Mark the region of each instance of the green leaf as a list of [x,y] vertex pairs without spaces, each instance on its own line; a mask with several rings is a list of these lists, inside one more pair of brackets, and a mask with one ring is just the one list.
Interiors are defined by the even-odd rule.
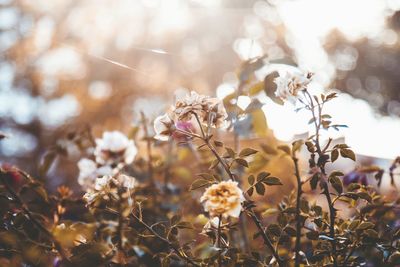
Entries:
[[315,190],[317,186],[319,179],[319,174],[317,173],[315,173],[310,180],[310,185],[312,190]]
[[273,185],[282,185],[282,184],[279,178],[270,176],[265,178],[262,180],[262,184],[263,182],[264,184],[272,186]]
[[258,152],[257,150],[250,148],[244,148],[239,154],[240,157],[246,157],[254,154]]
[[255,181],[255,179],[254,175],[250,175],[248,178],[248,183],[251,185],[253,185]]
[[292,144],[292,151],[295,152],[301,149],[301,147],[304,143],[304,141],[302,140],[296,140],[298,141],[294,141]]
[[354,152],[350,149],[344,148],[345,149],[340,149],[340,155],[345,158],[348,158],[354,161],[356,160],[356,157]]
[[334,188],[338,193],[339,194],[343,193],[343,185],[341,179],[336,176],[331,176],[330,178],[330,182]]
[[198,179],[194,181],[191,185],[189,190],[192,191],[200,188],[205,187],[211,184],[210,181],[203,179]]
[[270,173],[266,172],[262,172],[257,175],[257,180],[258,182],[261,181],[267,177],[270,176]]
[[339,153],[337,149],[335,149],[331,151],[331,162],[333,162],[337,160],[339,156]]
[[235,161],[236,162],[241,165],[247,168],[248,166],[249,168],[248,162],[244,159],[240,158],[236,158]]
[[225,150],[226,148],[227,155],[224,155],[224,157],[236,158],[235,157],[236,154],[232,148],[226,147]]
[[256,191],[259,195],[264,195],[265,192],[265,188],[263,184],[262,183],[258,183],[255,185]]

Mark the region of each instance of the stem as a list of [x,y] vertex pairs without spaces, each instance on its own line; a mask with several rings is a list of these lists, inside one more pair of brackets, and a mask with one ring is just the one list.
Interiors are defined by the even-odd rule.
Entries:
[[118,238],[118,242],[117,247],[120,253],[118,253],[118,259],[120,264],[123,264],[124,260],[122,255],[125,255],[125,252],[123,248],[123,233],[124,221],[122,205],[121,193],[120,192],[118,193],[119,197],[119,201],[118,221],[117,232]]
[[[284,263],[275,249],[272,243],[266,234],[264,230],[260,220],[254,212],[252,208],[248,209],[250,216],[256,225],[262,236],[265,244],[266,244],[271,251],[273,255],[278,263],[279,266],[284,266]],[[228,165],[226,163],[219,155],[215,148],[214,148],[210,142],[210,138],[205,136],[203,130],[202,130],[203,138],[200,138],[204,141],[216,158],[221,164],[231,180],[236,180]],[[200,121],[197,115],[197,114],[194,113],[194,115],[201,129],[203,128],[202,127]]]
[[[40,222],[36,220],[25,204],[4,178],[3,174],[5,174],[2,169],[1,171],[0,178],[2,183],[4,184],[5,188],[12,197],[14,200],[22,210],[23,212],[38,229],[45,235],[49,238],[54,245],[55,248],[59,253],[63,260],[65,260],[68,264],[70,261],[66,253],[59,242],[57,241],[50,231],[43,226]],[[30,179],[30,176],[26,176],[26,174],[18,169],[18,173],[19,172]]]
[[[221,229],[222,215],[219,215],[219,219],[217,233],[217,246],[220,250],[221,248]],[[222,266],[221,255],[222,254],[219,254],[218,259],[218,266],[220,267]]]
[[[337,267],[337,256],[335,234],[335,228],[334,230],[336,215],[336,211],[332,202],[327,181],[326,180],[325,162],[323,161],[318,164],[318,166],[320,169],[323,176],[324,181],[322,181],[323,194],[325,195],[329,207],[330,219],[329,230],[330,228],[330,236],[332,239],[331,243],[332,247],[333,265],[335,267]],[[310,108],[314,122],[315,130],[316,130],[315,141],[318,156],[320,158],[324,156],[324,152],[321,149],[319,137],[319,132],[321,125],[321,118],[323,103],[321,105],[317,102],[318,114],[318,124],[317,121],[317,117],[314,110],[315,108],[315,104],[309,92],[305,89],[304,94],[308,97],[310,102],[311,108]],[[324,150],[328,149],[326,147]]]
[[301,261],[300,257],[301,243],[301,231],[302,225],[300,219],[300,206],[302,191],[302,184],[299,169],[298,163],[298,159],[295,156],[294,152],[293,151],[292,159],[294,163],[295,169],[295,174],[297,182],[297,188],[296,209],[296,231],[295,252],[295,267],[301,266],[300,265],[300,261]]
[[264,230],[260,220],[252,209],[249,209],[249,214],[255,224],[260,232],[264,242],[270,250],[271,251],[279,266],[285,266],[283,261],[278,254],[269,238]]
[[147,146],[148,164],[148,174],[150,178],[151,183],[154,184],[153,170],[152,161],[152,156],[151,143],[149,139],[149,134],[147,125],[147,121],[143,112],[140,112],[142,120],[142,123],[146,141]]
[[181,253],[179,248],[177,247],[171,242],[167,239],[159,235],[152,227],[147,224],[135,214],[132,211],[132,216],[144,227],[153,234],[156,238],[165,243],[177,254],[177,256],[188,263],[194,265],[192,266],[200,267],[200,265],[199,265],[193,261],[193,260],[183,253]]

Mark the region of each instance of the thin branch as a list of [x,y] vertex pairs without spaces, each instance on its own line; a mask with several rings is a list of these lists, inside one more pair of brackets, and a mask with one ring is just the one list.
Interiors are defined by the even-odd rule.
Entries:
[[300,266],[301,254],[300,256],[301,244],[301,233],[302,225],[300,219],[300,209],[302,190],[302,183],[300,175],[298,163],[298,159],[296,157],[294,152],[293,151],[292,159],[294,163],[295,169],[295,174],[297,182],[297,187],[296,208],[296,231],[295,252],[295,265],[296,267]]
[[201,266],[193,261],[193,260],[183,253],[181,253],[179,248],[175,246],[172,242],[158,234],[152,227],[147,224],[135,214],[132,211],[132,216],[143,226],[149,231],[158,239],[163,242],[167,244],[169,248],[173,250],[177,255],[180,258],[186,262],[193,265],[194,266],[199,267]]
[[[23,212],[38,229],[45,235],[49,238],[54,245],[55,249],[59,252],[60,256],[67,262],[71,262],[70,261],[66,253],[59,242],[57,241],[51,232],[47,229],[38,221],[36,219],[33,215],[29,210],[26,205],[8,183],[4,177],[5,171],[4,173],[2,169],[1,171],[0,178],[2,183],[4,184],[5,188],[17,204],[21,208]],[[24,172],[19,170],[17,171],[20,173],[31,180],[31,177]]]
[[[335,228],[336,211],[332,202],[327,181],[326,180],[325,161],[321,161],[318,165],[323,175],[323,180],[321,184],[323,189],[323,193],[326,197],[329,208],[330,222],[329,229],[330,227],[330,236],[332,240],[331,243],[332,247],[333,265],[335,267],[337,267],[337,256],[335,235],[335,231],[334,226]],[[319,137],[319,133],[321,125],[321,117],[322,113],[323,103],[321,104],[317,102],[318,114],[318,118],[315,112],[315,104],[310,93],[306,90],[304,90],[304,94],[309,98],[309,103],[311,106],[311,111],[316,132],[315,137],[315,144],[317,149],[317,153],[320,159],[324,156],[324,152],[321,149]],[[326,147],[324,150],[328,149]]]

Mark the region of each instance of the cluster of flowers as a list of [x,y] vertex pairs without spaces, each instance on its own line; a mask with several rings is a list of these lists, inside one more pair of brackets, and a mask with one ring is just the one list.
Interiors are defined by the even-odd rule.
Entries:
[[[132,188],[135,184],[135,179],[126,175],[120,174],[121,167],[132,163],[137,152],[134,142],[119,132],[104,132],[102,139],[97,139],[94,151],[94,161],[86,158],[80,160],[78,164],[80,170],[79,183],[88,189],[85,199],[89,202],[94,198],[99,191],[106,191],[110,183],[128,188]],[[162,141],[166,141],[173,137],[193,134],[194,125],[210,128],[221,128],[226,125],[228,116],[223,104],[220,99],[198,94],[193,91],[183,99],[177,101],[173,107],[167,113],[156,118],[154,122],[155,138]],[[245,197],[237,182],[230,180],[221,182],[212,185],[206,189],[199,201],[203,203],[205,211],[211,216],[210,222],[215,222],[215,218],[239,217]],[[277,85],[276,96],[283,100],[296,101],[299,91],[306,89],[310,81],[311,74],[286,73],[286,75],[277,77],[274,81]]]
[[190,130],[190,122],[195,119],[204,126],[218,128],[223,127],[225,124],[228,116],[223,104],[222,101],[217,98],[212,98],[208,96],[201,95],[193,91],[189,95],[182,99],[177,101],[170,111],[163,115],[156,118],[154,122],[154,129],[156,133],[155,139],[165,141],[179,132]]
[[104,132],[102,138],[95,140],[96,146],[93,151],[93,156],[94,160],[86,158],[82,158],[78,163],[78,167],[80,171],[78,179],[79,184],[87,190],[87,193],[84,198],[89,201],[95,196],[96,191],[104,190],[109,185],[111,181],[115,184],[120,185],[129,189],[133,187],[135,183],[135,178],[126,175],[120,174],[120,171],[123,167],[132,163],[137,153],[137,149],[133,140],[129,140],[123,133],[116,131],[111,132]]

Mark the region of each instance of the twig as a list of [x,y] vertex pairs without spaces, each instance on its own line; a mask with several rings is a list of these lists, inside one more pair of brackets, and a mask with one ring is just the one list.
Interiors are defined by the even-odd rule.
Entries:
[[294,163],[295,169],[295,174],[297,182],[297,187],[296,208],[296,231],[295,252],[295,265],[296,267],[300,266],[300,259],[301,241],[301,229],[302,227],[300,219],[300,206],[302,191],[302,183],[299,170],[298,161],[298,160],[295,155],[295,152],[293,152],[292,159]]
[[[18,195],[12,188],[4,178],[5,171],[1,170],[1,174],[0,177],[1,181],[4,185],[7,191],[18,205],[19,205],[23,212],[38,229],[49,238],[54,245],[55,249],[59,252],[60,256],[67,262],[71,262],[70,261],[64,250],[61,245],[55,238],[49,230],[44,227],[41,223],[37,221],[33,215],[26,206],[25,204]],[[19,170],[17,171],[20,172],[20,173],[30,179],[32,178],[24,172]]]
[[193,261],[193,260],[183,253],[181,253],[178,247],[177,247],[171,242],[167,239],[158,234],[152,227],[147,224],[135,214],[132,211],[132,216],[143,226],[149,231],[157,238],[161,241],[165,243],[173,250],[174,250],[178,257],[187,262],[188,263],[192,264],[194,266],[199,267],[201,266]]
[[147,126],[147,121],[143,112],[142,110],[140,113],[141,115],[142,123],[146,141],[147,146],[148,162],[148,173],[151,183],[154,184],[153,170],[152,161],[152,154],[151,143],[149,139],[149,134]]
[[[321,161],[318,165],[320,169],[323,176],[324,181],[322,181],[323,194],[325,195],[329,207],[330,223],[329,227],[330,229],[330,236],[332,240],[331,243],[332,247],[333,265],[335,267],[337,267],[337,254],[336,250],[335,229],[334,230],[336,215],[336,211],[333,205],[329,190],[327,181],[326,180],[325,161]],[[311,107],[310,109],[312,114],[314,124],[316,132],[315,137],[315,141],[317,152],[320,159],[324,156],[324,152],[321,150],[319,138],[319,132],[321,125],[321,117],[322,113],[323,103],[321,104],[317,102],[318,114],[318,121],[314,109],[315,109],[315,105],[311,95],[307,90],[304,90],[304,93],[309,99]],[[324,150],[328,149],[326,147]]]

